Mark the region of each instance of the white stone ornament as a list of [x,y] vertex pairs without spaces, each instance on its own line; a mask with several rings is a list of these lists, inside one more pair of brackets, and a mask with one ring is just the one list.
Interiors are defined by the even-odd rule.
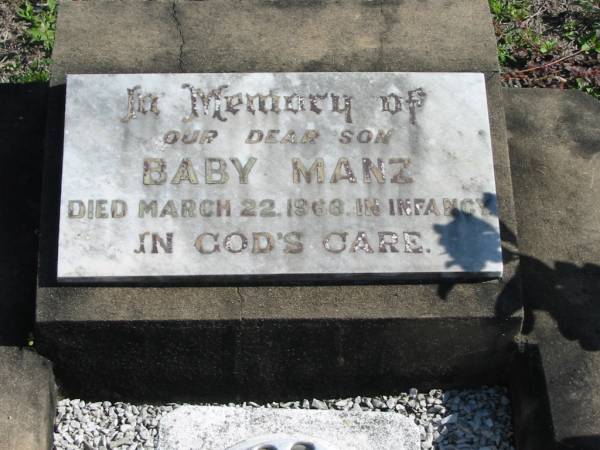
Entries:
[[159,425],[157,449],[163,450],[325,450],[420,450],[420,431],[413,419],[399,414],[383,412],[286,409],[270,408],[242,408],[207,406],[192,406],[186,405],[162,416]]
[[254,437],[230,447],[225,450],[342,450],[321,439],[300,434],[294,435],[282,433],[273,434]]

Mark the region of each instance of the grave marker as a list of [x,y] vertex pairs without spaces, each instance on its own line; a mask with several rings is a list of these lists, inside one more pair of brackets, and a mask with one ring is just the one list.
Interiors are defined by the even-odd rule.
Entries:
[[125,277],[273,275],[381,275],[425,280],[441,276],[501,277],[502,268],[489,121],[483,73],[259,73],[255,74],[185,74],[69,75],[67,89],[58,264],[58,277],[63,280],[114,279]]

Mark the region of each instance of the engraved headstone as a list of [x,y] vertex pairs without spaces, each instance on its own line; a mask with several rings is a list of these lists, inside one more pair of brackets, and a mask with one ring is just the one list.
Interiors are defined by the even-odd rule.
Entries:
[[298,410],[257,408],[252,409],[224,407],[183,406],[162,417],[159,426],[158,449],[242,450],[259,448],[283,450],[290,450],[294,444],[305,444],[305,448],[313,448],[323,450],[417,450],[421,448],[419,427],[409,418],[400,414],[375,412]]
[[502,266],[491,143],[484,75],[474,73],[259,73],[251,74],[175,74],[69,75],[67,86],[57,278],[70,281],[157,277],[279,276],[400,277],[425,280],[441,277],[500,277]]

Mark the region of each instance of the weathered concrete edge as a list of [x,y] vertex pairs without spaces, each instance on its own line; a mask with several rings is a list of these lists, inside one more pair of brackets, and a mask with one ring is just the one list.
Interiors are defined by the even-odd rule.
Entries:
[[[597,219],[600,212],[596,200],[599,187],[593,183],[599,172],[596,161],[600,145],[600,131],[597,126],[600,102],[583,92],[545,89],[503,89],[507,112],[515,125],[511,139],[511,155],[519,164],[513,167],[517,186],[520,190],[515,197],[522,226],[522,268],[527,322],[522,339],[525,352],[516,356],[522,360],[530,359],[525,368],[515,367],[524,374],[511,383],[525,395],[518,395],[520,411],[514,412],[526,420],[518,422],[523,430],[515,429],[520,443],[527,449],[596,449],[600,447],[599,397],[593,393],[598,390],[597,370],[600,365],[599,347],[600,337],[596,324],[600,312],[597,307],[598,271]],[[562,205],[565,201],[578,206],[553,209],[547,207],[551,204]],[[563,239],[552,239],[559,232]],[[578,407],[587,401],[585,409]]]
[[52,448],[54,417],[57,394],[57,390],[51,362],[28,349],[16,347],[0,347],[0,378],[2,389],[0,393],[0,402],[2,409],[0,416],[0,448],[31,450],[48,449]]
[[[359,2],[346,0],[340,3],[327,0],[311,2],[249,0],[212,2],[178,1],[142,1],[115,2],[98,0],[92,2],[63,0],[59,7],[52,82],[52,86],[64,83],[65,73],[220,72],[296,71],[418,71],[499,72],[492,21],[487,0],[459,0],[445,6],[443,19],[438,19],[437,5],[412,0],[408,2],[388,1]],[[104,19],[109,25],[92,36],[87,31],[86,24]],[[288,38],[291,31],[301,26],[295,46],[290,47]],[[448,16],[455,20],[471,21],[469,29],[456,27]],[[309,15],[318,12],[317,22]],[[249,46],[250,39],[256,41],[258,45]],[[408,25],[421,22],[413,29]],[[471,39],[474,34],[478,37],[474,43]]]

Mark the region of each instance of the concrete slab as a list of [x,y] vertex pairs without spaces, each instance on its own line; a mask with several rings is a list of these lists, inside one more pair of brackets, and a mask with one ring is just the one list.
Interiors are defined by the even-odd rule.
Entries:
[[[160,1],[146,2],[137,0],[117,3],[105,0],[86,2],[68,0],[60,2],[57,23],[58,32],[53,51],[52,85],[64,83],[65,73],[83,73],[176,72],[180,71],[179,60],[180,36],[173,15],[173,1]],[[95,32],[90,32],[90,24],[94,24]]]
[[242,1],[228,0],[224,2],[191,2],[186,4],[176,3],[174,9],[182,38],[181,71],[193,72],[216,71],[220,72],[239,71],[396,71],[400,65],[403,71],[465,71],[488,72],[498,70],[492,26],[487,2],[480,0],[461,0],[444,3],[442,15],[436,2],[406,1],[307,1],[279,0],[266,2],[259,0]]
[[597,393],[600,388],[600,328],[600,305],[597,300],[600,289],[600,245],[598,238],[600,231],[600,183],[600,130],[598,126],[600,102],[579,91],[529,90],[504,90],[509,130],[509,138],[520,236],[521,268],[526,317],[523,331],[529,343],[538,347],[551,409],[555,440],[560,448],[600,448],[600,397]]
[[14,347],[0,347],[0,404],[2,408],[0,415],[0,448],[8,450],[31,450],[50,449],[52,444],[53,423],[55,414],[56,388],[50,362],[36,354],[31,350]]
[[[76,72],[189,72],[296,70],[485,71],[502,239],[514,242],[516,234],[504,115],[500,93],[493,31],[486,0],[449,2],[441,15],[429,2],[244,2],[228,5],[210,2],[64,2],[59,10],[48,128],[36,327],[40,351],[54,360],[58,376],[74,396],[79,392],[102,392],[113,396],[175,398],[214,396],[305,396],[329,389],[342,393],[393,386],[399,390],[418,379],[422,383],[467,384],[476,379],[494,384],[505,379],[512,339],[521,327],[521,314],[518,281],[514,276],[517,260],[505,260],[503,280],[476,283],[292,286],[250,286],[242,279],[239,286],[204,287],[167,284],[70,287],[56,282],[59,182],[64,110],[64,74]],[[94,42],[87,35],[84,23],[97,23]],[[354,350],[366,342],[370,343],[368,359]],[[157,29],[165,31],[153,41]],[[427,358],[408,358],[419,353]],[[202,379],[202,383],[180,381]]]
[[[458,0],[443,4],[443,15],[435,2],[407,1],[376,1],[366,2],[318,0],[314,1],[277,0],[273,1],[254,0],[209,2],[160,0],[151,2],[137,0],[125,2],[63,0],[60,6],[57,35],[53,57],[53,84],[63,83],[65,73],[219,72],[303,71],[453,71],[494,72],[498,70],[493,29],[486,0]],[[96,32],[89,33],[89,23],[94,23]]]

